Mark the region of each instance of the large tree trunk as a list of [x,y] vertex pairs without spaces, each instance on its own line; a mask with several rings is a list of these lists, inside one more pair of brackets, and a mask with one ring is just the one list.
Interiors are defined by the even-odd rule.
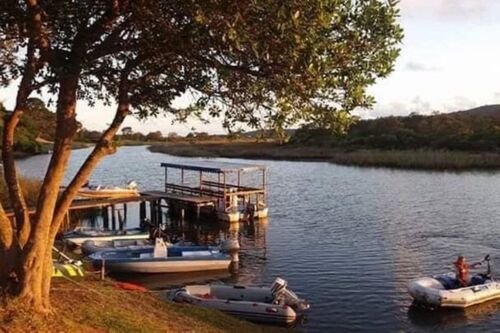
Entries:
[[41,188],[37,203],[36,211],[29,239],[24,249],[23,254],[20,281],[20,292],[19,296],[25,304],[40,312],[50,311],[48,296],[50,285],[44,284],[44,277],[52,271],[51,251],[54,242],[50,240],[50,227],[52,222],[59,191],[70,156],[72,143],[77,127],[75,109],[76,111],[76,94],[78,83],[78,73],[73,73],[65,76],[60,82],[60,89],[58,97],[56,139],[54,145],[54,151]]
[[16,270],[19,266],[19,260],[20,250],[15,239],[15,233],[10,220],[7,217],[1,205],[0,206],[0,280],[0,295],[11,294],[16,293],[17,289],[17,277]]

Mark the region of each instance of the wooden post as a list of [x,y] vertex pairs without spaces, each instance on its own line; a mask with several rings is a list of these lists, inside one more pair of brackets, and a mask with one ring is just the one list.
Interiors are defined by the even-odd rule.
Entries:
[[139,210],[140,220],[140,224],[141,228],[144,228],[144,223],[146,219],[146,202],[144,201],[143,200],[140,204]]
[[124,203],[123,205],[123,209],[124,213],[123,221],[125,228],[127,225],[127,212],[128,210],[127,203]]
[[111,211],[112,217],[111,215],[112,223],[112,229],[115,230],[116,230],[116,216],[115,205],[111,205]]
[[109,213],[108,206],[103,206],[105,207],[101,207],[102,212],[103,224],[104,229],[109,229]]
[[181,169],[181,185],[184,185],[184,169]]
[[223,173],[223,199],[224,209],[227,209],[227,205],[226,188],[226,175],[227,174]]
[[241,170],[238,170],[238,172],[237,176],[238,176],[237,181],[238,189],[240,186],[240,180],[241,174]]
[[156,222],[155,205],[155,201],[153,200],[151,201],[150,202],[150,216],[151,222],[154,226],[158,226]]
[[199,176],[199,187],[200,191],[199,195],[202,196],[202,184],[203,174],[201,170],[200,169]]
[[157,202],[157,215],[158,225],[161,225],[162,223],[163,216],[162,211],[161,203],[161,199],[160,198]]

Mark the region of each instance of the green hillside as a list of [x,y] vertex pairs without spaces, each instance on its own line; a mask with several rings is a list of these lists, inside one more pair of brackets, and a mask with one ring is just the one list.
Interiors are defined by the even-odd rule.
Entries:
[[414,114],[407,116],[394,116],[375,119],[358,121],[348,132],[346,136],[335,136],[327,131],[309,126],[295,131],[291,142],[303,144],[340,147],[352,149],[376,149],[389,150],[422,149],[469,151],[500,151],[500,105],[490,105],[469,110],[443,114],[424,115]]
[[[16,131],[15,144],[15,150],[20,153],[34,154],[43,152],[49,149],[47,144],[43,144],[44,141],[53,141],[55,133],[55,113],[46,108],[44,104],[41,100],[35,98],[29,99],[28,109],[21,120]],[[4,118],[8,112],[2,104],[0,105],[0,133],[3,132]]]

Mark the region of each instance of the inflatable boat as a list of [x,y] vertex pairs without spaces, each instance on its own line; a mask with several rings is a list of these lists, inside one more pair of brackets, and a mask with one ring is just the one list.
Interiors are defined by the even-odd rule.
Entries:
[[174,302],[189,303],[197,306],[215,309],[248,320],[261,323],[287,325],[294,323],[302,312],[309,308],[309,304],[287,288],[287,282],[281,278],[277,278],[274,282],[271,287],[257,287],[218,285],[195,285],[187,286],[174,292],[171,298]]
[[417,303],[430,307],[457,308],[463,308],[500,298],[500,283],[494,280],[491,274],[489,254],[485,259],[488,264],[488,268],[487,273],[474,275],[470,281],[469,286],[460,288],[455,273],[450,273],[442,274],[431,277],[425,277],[413,280],[409,283],[408,288],[410,294]]
[[218,270],[228,269],[231,262],[229,255],[224,254],[207,247],[194,246],[192,247],[172,247],[168,248],[162,240],[158,238],[154,247],[129,250],[120,250],[94,253],[88,257],[96,268],[101,268],[103,263],[107,271],[118,272],[143,273],[169,273],[188,272]]
[[63,234],[63,239],[68,245],[73,246],[81,246],[85,241],[89,240],[110,241],[118,240],[135,239],[133,240],[142,239],[149,239],[149,233],[143,229],[139,228],[130,228],[132,229],[118,230],[98,230],[94,229],[84,230],[76,230],[68,232]]

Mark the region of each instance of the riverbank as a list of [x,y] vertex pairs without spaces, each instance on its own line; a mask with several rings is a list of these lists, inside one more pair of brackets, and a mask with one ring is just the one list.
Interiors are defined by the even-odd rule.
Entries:
[[437,170],[487,170],[500,169],[500,153],[433,150],[343,150],[336,148],[316,146],[294,145],[290,144],[284,145],[268,142],[262,143],[250,142],[228,143],[176,143],[156,144],[149,147],[149,151],[187,157],[218,157],[252,159],[286,160],[301,161],[324,161],[342,165],[368,167],[382,167],[406,169]]
[[54,314],[43,317],[33,316],[32,312],[24,311],[14,304],[4,307],[0,305],[0,332],[18,333],[31,331],[36,332],[185,332],[234,332],[245,333],[260,332],[264,333],[287,332],[284,328],[261,326],[233,318],[217,311],[199,308],[193,306],[168,303],[153,293],[147,293],[132,291],[126,291],[116,288],[116,283],[110,280],[100,281],[90,278],[76,282],[59,279],[54,279],[52,289],[51,298],[54,309]]

